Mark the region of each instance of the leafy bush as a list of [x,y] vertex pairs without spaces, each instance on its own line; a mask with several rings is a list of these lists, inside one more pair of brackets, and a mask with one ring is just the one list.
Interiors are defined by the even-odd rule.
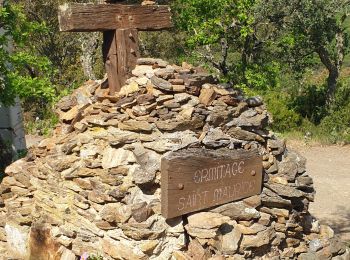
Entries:
[[5,142],[0,135],[0,180],[3,176],[3,174],[5,169],[12,161],[12,154],[11,145]]
[[331,143],[350,143],[350,103],[348,103],[347,106],[341,107],[337,110],[335,110],[325,117],[324,117],[319,126],[320,130],[326,135]]
[[293,97],[293,106],[296,112],[300,114],[302,117],[306,118],[315,124],[319,124],[323,117],[326,115],[327,111],[325,102],[326,92],[326,86],[322,85],[321,86],[311,85],[307,85]]
[[27,133],[31,134],[35,134],[39,135],[48,136],[52,133],[52,131],[58,123],[59,121],[58,116],[50,109],[44,109],[40,111],[42,115],[41,117],[36,117],[35,120],[29,120],[25,122],[25,128]]
[[29,21],[25,15],[23,9],[20,5],[12,4],[6,1],[3,7],[0,7],[0,18],[4,32],[0,37],[0,90],[1,88],[0,102],[6,105],[12,104],[16,95],[24,99],[29,98],[42,101],[49,103],[54,101],[56,96],[55,89],[51,83],[50,78],[53,73],[50,61],[46,58],[33,55],[33,51],[30,46],[29,38],[35,31],[45,31],[45,25]]
[[289,131],[297,128],[301,125],[302,121],[302,117],[295,111],[288,106],[289,100],[288,96],[282,92],[277,92],[271,91],[264,95],[264,99],[267,104],[268,110],[273,116],[273,122],[271,125],[271,127],[274,131],[283,132]]

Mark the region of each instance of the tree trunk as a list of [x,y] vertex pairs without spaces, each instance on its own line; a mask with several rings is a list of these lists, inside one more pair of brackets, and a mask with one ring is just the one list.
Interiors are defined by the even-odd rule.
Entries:
[[329,74],[327,80],[327,89],[326,104],[329,105],[334,101],[334,97],[337,86],[337,82],[339,77],[339,73],[338,68],[337,70],[335,66],[332,70],[328,70],[329,72]]
[[336,90],[338,78],[339,78],[341,64],[338,61],[334,62],[331,59],[330,55],[327,50],[324,46],[319,46],[319,47],[315,49],[319,56],[322,63],[324,64],[327,69],[329,74],[327,80],[327,87],[326,100],[325,100],[327,105],[330,105],[334,99],[334,95]]
[[89,79],[96,79],[93,68],[94,68],[95,59],[96,51],[98,47],[100,42],[99,40],[100,36],[98,32],[93,32],[95,33],[82,33],[80,38],[82,55],[81,53],[81,61],[83,69],[84,75]]
[[[95,32],[91,33],[81,33],[80,40],[82,53],[80,58],[83,69],[84,75],[89,79],[96,79],[96,77],[94,71],[94,66],[96,59],[96,52],[100,44],[100,39],[101,37],[99,32]],[[115,2],[113,1],[97,0],[93,0],[92,2],[97,4],[101,4],[107,2]]]

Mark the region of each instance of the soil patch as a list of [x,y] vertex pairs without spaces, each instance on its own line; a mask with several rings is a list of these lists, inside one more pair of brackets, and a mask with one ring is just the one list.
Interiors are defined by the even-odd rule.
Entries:
[[333,146],[311,145],[306,145],[297,141],[288,141],[288,146],[293,148],[298,151],[307,158],[307,170],[310,176],[313,177],[316,193],[315,202],[311,204],[309,210],[315,217],[319,219],[322,224],[330,225],[334,230],[342,239],[350,241],[350,146]]

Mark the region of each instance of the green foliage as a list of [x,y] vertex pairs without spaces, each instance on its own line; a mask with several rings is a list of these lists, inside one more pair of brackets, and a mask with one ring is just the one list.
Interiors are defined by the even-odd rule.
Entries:
[[[175,1],[176,21],[178,27],[190,33],[188,40],[188,44],[193,48],[199,45],[218,44],[222,38],[229,38],[232,42],[240,40],[252,32],[251,25],[253,21],[253,17],[249,15],[249,8],[254,4],[255,0],[240,0],[236,1],[228,0],[219,0],[215,1],[207,0],[183,0],[179,1]],[[235,39],[234,37],[239,37]]]
[[[55,72],[50,78],[51,81],[55,86],[58,93],[64,88],[78,85],[87,79],[84,75],[82,66],[81,65],[82,43],[83,38],[88,38],[94,34],[92,33],[79,33],[61,32],[59,31],[58,16],[58,5],[68,2],[87,2],[82,0],[37,0],[33,1],[27,0],[18,0],[25,8],[25,13],[29,20],[40,24],[44,24],[46,29],[45,31],[36,31],[30,35],[30,41],[35,53],[39,56],[45,57],[52,63],[52,68]],[[95,59],[99,58],[98,62],[96,62],[96,73],[101,77],[101,52],[97,51]]]
[[5,2],[4,6],[0,8],[0,16],[1,26],[4,32],[0,37],[0,89],[1,87],[0,102],[7,105],[12,103],[17,95],[23,99],[29,98],[38,101],[49,103],[54,101],[56,96],[55,89],[51,83],[50,78],[53,73],[51,68],[51,64],[47,58],[33,55],[33,50],[30,45],[29,38],[35,31],[45,31],[45,25],[29,21],[26,17],[21,6]]
[[184,61],[190,62],[195,61],[188,58],[185,53],[185,44],[186,34],[182,32],[164,31],[159,32],[139,32],[140,42],[140,48],[143,56],[148,57],[158,57],[168,61],[176,64],[180,63]]
[[339,143],[341,142],[350,143],[350,102],[349,104],[341,109],[330,114],[324,118],[321,122],[319,126],[320,131],[327,136],[330,142],[333,143]]
[[271,125],[271,127],[274,131],[283,132],[289,131],[297,128],[301,125],[302,121],[302,117],[296,112],[288,106],[289,97],[282,92],[271,91],[264,95],[264,100],[267,104],[268,111],[273,115],[273,122]]
[[244,75],[248,63],[248,59],[251,49],[250,39],[253,37],[254,30],[253,26],[254,22],[254,17],[252,13],[252,8],[255,4],[255,0],[220,0],[216,1],[204,0],[175,0],[173,5],[176,27],[186,33],[187,38],[186,41],[187,53],[194,57],[211,65],[220,73],[223,81],[231,82],[235,84],[246,83]]
[[350,143],[350,79],[348,78],[339,83],[335,97],[334,102],[330,108],[328,109],[327,114],[321,121],[319,125],[320,130],[328,136],[330,142],[335,143],[341,142]]
[[333,100],[334,95],[345,55],[350,51],[348,28],[349,29],[348,15],[350,6],[350,2],[346,0],[290,0],[287,6],[283,0],[270,0],[262,2],[258,9],[258,13],[273,27],[275,32],[274,39],[277,51],[275,57],[284,61],[296,73],[302,74],[308,69],[321,64],[327,69],[328,75],[326,93],[324,97],[325,103],[330,104]]
[[12,162],[12,154],[11,145],[3,140],[2,139],[0,135],[0,179],[3,177],[4,171],[7,166]]
[[38,117],[34,120],[30,120],[26,122],[25,123],[25,130],[26,128],[28,134],[30,134],[48,136],[52,133],[52,131],[58,123],[59,121],[58,116],[50,109],[44,109],[40,111],[41,113],[41,117]]
[[91,255],[86,259],[89,260],[103,260],[103,257],[99,255]]
[[278,77],[280,74],[280,67],[278,63],[276,62],[272,62],[264,65],[254,64],[251,65],[247,67],[245,74],[245,78],[248,85],[253,89],[260,92],[263,91],[272,90],[278,87],[279,85],[278,81]]
[[319,124],[322,119],[327,113],[325,101],[326,93],[326,86],[324,85],[319,86],[315,85],[306,85],[302,90],[297,93],[299,95],[293,96],[294,100],[292,101],[294,109],[302,116],[307,119],[316,124]]

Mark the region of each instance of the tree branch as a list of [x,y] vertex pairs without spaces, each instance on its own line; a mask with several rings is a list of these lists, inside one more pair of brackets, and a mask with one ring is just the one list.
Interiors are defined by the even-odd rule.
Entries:
[[330,55],[324,46],[317,46],[315,50],[316,52],[319,56],[321,60],[321,61],[326,67],[329,71],[336,69],[336,67],[333,63],[330,57]]
[[212,53],[211,49],[209,45],[206,45],[205,47],[207,51],[208,54],[205,54],[201,52],[197,52],[200,57],[203,58],[208,62],[210,62],[213,66],[215,68],[219,71],[222,72],[221,67],[219,62],[216,62]]
[[222,73],[226,76],[228,73],[227,60],[228,54],[228,50],[229,48],[228,43],[226,38],[222,38],[221,41],[221,46],[222,60],[220,64],[221,69]]

